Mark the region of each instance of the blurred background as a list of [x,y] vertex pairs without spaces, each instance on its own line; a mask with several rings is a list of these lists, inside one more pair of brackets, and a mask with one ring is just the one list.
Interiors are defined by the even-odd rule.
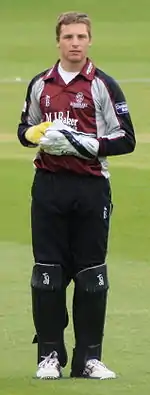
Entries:
[[[143,0],[140,4],[135,0],[126,1],[76,0],[71,4],[69,0],[58,2],[33,0],[24,2],[17,0],[0,0],[0,7],[0,175],[0,299],[1,303],[0,324],[1,365],[0,372],[0,394],[40,394],[43,389],[43,384],[32,379],[36,368],[36,348],[31,344],[34,333],[31,314],[30,293],[30,278],[33,261],[31,247],[30,224],[30,190],[34,172],[32,161],[36,151],[22,147],[17,139],[17,128],[28,83],[33,76],[53,65],[58,56],[55,38],[55,28],[57,16],[64,11],[78,11],[88,13],[92,21],[93,42],[89,55],[97,66],[119,81],[127,99],[136,133],[137,145],[135,153],[109,159],[114,207],[111,225],[109,248],[107,260],[109,266],[110,286],[107,320],[104,345],[104,362],[119,374],[119,379],[110,383],[88,382],[80,380],[63,380],[58,383],[43,383],[45,392],[53,391],[54,394],[86,394],[91,392],[116,395],[116,393],[138,395],[143,391],[146,395],[150,389],[150,370],[149,366],[150,350],[149,337],[150,315],[150,293],[149,289],[150,267],[150,147],[150,120],[149,116],[150,88],[150,0]],[[74,342],[72,331],[71,308],[72,284],[68,291],[68,306],[70,313],[70,324],[66,331],[66,342],[69,353],[69,363]],[[69,374],[69,365],[65,370],[66,378]]]

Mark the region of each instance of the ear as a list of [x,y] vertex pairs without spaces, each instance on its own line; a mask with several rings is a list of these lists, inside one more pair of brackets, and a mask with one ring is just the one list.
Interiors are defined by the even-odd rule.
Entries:
[[59,40],[56,36],[56,47],[59,48],[60,46]]
[[92,39],[93,38],[89,37],[89,46],[93,45],[92,44]]

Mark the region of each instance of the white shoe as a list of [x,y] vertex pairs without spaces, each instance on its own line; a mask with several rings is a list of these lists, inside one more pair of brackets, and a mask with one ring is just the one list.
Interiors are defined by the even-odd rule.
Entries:
[[86,362],[85,368],[83,372],[83,377],[92,378],[103,380],[108,379],[114,379],[116,378],[116,374],[112,371],[107,368],[103,363],[96,359],[91,359]]
[[37,372],[36,373],[36,377],[40,379],[59,379],[61,376],[61,371],[60,364],[58,359],[58,355],[56,351],[53,351],[50,355],[44,358],[44,360],[39,363]]

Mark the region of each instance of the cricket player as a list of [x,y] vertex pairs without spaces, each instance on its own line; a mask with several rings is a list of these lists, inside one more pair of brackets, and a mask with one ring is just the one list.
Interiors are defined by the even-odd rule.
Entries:
[[29,84],[18,130],[18,137],[22,145],[31,148],[37,147],[37,154],[34,160],[35,172],[32,188],[31,221],[33,254],[34,258],[33,270],[31,279],[33,319],[36,333],[34,340],[38,349],[36,377],[42,379],[59,379],[62,375],[62,369],[67,363],[67,352],[64,339],[64,331],[68,324],[68,315],[66,305],[66,288],[72,280],[75,287],[72,304],[72,312],[74,331],[74,342],[72,357],[70,377],[96,378],[101,380],[117,378],[115,373],[102,363],[102,348],[109,283],[106,260],[112,202],[107,157],[131,153],[135,148],[135,133],[124,94],[116,81],[94,65],[92,60],[88,59],[88,50],[91,43],[91,23],[89,18],[86,14],[74,12],[62,13],[58,18],[56,28],[56,36],[59,58],[55,65],[35,76]]

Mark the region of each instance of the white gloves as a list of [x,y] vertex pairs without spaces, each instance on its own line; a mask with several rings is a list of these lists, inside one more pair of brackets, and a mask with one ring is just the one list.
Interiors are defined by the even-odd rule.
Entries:
[[39,146],[45,152],[49,154],[58,156],[65,155],[71,155],[79,157],[85,159],[91,159],[95,158],[98,154],[99,147],[99,143],[95,137],[91,134],[84,133],[82,132],[78,132],[72,128],[64,124],[63,121],[55,120],[52,125],[46,129],[45,135],[40,138]]

